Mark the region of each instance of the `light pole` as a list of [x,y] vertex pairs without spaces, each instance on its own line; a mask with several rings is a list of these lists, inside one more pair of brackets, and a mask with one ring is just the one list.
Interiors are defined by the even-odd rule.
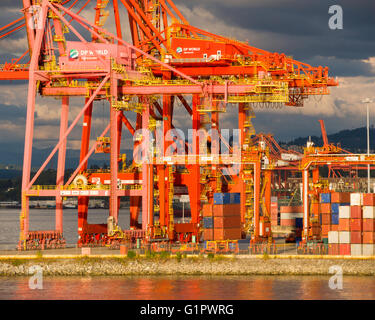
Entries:
[[[369,104],[374,102],[373,101],[373,100],[367,98],[363,100],[362,99],[362,103],[365,103],[367,107],[367,154],[369,157],[370,153],[370,146],[369,121]],[[370,193],[370,164],[368,164],[368,193]]]

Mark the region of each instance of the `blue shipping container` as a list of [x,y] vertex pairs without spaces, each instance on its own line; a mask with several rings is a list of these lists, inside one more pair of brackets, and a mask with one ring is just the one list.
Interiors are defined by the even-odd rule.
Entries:
[[213,227],[213,217],[204,217],[203,220],[203,225],[205,229],[212,229]]
[[230,202],[230,194],[228,193],[214,193],[214,204],[229,204]]
[[331,203],[331,194],[329,193],[321,193],[320,196],[320,202],[323,203]]
[[296,221],[295,223],[296,227],[297,228],[303,228],[303,218],[297,218],[295,219]]
[[331,210],[332,214],[338,214],[339,212],[339,206],[342,204],[336,203],[332,203],[331,206]]
[[214,204],[220,204],[218,205],[225,204],[240,204],[240,193],[214,193]]
[[336,215],[336,213],[332,213],[331,218],[331,224],[334,225],[338,225],[339,223],[339,216],[338,212]]
[[238,193],[233,193],[233,204],[239,204],[241,203],[241,199],[240,195],[242,194]]

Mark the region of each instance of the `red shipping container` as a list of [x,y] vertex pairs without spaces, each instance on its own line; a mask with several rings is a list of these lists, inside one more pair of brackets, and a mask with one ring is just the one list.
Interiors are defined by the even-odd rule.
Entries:
[[366,206],[375,206],[375,194],[373,193],[369,193],[371,194],[364,194],[363,197],[363,205]]
[[338,231],[350,231],[350,219],[339,219],[339,224]]
[[281,219],[280,221],[280,225],[283,226],[295,226],[295,221],[297,220],[293,219]]
[[331,204],[329,203],[321,203],[320,209],[322,214],[324,213],[329,214],[331,213]]
[[299,213],[303,212],[303,206],[280,206],[280,213]]
[[350,219],[350,231],[362,231],[362,219]]
[[339,254],[342,255],[350,255],[351,253],[351,244],[339,244]]
[[350,203],[350,193],[342,192],[334,192],[332,193],[331,194],[331,202],[334,203]]
[[331,228],[330,232],[331,231],[339,231],[339,225],[332,225],[330,226]]
[[240,228],[241,226],[241,216],[239,215],[235,216],[225,217],[214,217],[214,228]]
[[362,242],[362,232],[358,231],[351,231],[350,234],[350,240],[351,244],[361,244]]
[[223,205],[214,205],[213,208],[213,216],[215,217],[232,216],[236,215],[240,215],[240,204],[225,204]]
[[327,237],[328,236],[328,232],[331,231],[331,226],[329,225],[322,225],[321,228],[322,235],[323,237]]
[[228,228],[222,229],[224,228],[218,229],[215,228],[214,231],[214,240],[234,240],[241,239],[241,229],[239,228]]
[[375,233],[373,232],[363,232],[362,235],[362,243],[367,244],[374,244],[375,242]]
[[322,216],[322,220],[321,221],[322,225],[330,225],[331,221],[331,214],[329,213],[322,213],[321,216]]
[[362,228],[364,232],[374,232],[375,230],[375,219],[362,219],[363,223]]
[[351,216],[349,216],[353,219],[361,219],[362,217],[362,207],[360,206],[351,206],[350,211]]
[[331,255],[339,255],[339,244],[329,244],[328,247],[328,254]]

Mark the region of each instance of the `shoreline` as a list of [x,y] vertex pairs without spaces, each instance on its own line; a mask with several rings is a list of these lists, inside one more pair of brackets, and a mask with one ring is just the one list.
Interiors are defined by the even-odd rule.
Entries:
[[361,258],[320,258],[302,257],[296,258],[288,256],[282,258],[271,256],[266,258],[262,256],[218,256],[209,258],[200,256],[180,258],[174,257],[163,258],[159,257],[154,258],[142,257],[130,258],[123,256],[104,256],[46,257],[0,257],[0,276],[30,276],[28,267],[38,265],[42,268],[44,276],[114,276],[185,275],[271,275],[332,275],[329,271],[330,266],[341,266],[343,270],[343,275],[370,276],[375,276],[375,257]]

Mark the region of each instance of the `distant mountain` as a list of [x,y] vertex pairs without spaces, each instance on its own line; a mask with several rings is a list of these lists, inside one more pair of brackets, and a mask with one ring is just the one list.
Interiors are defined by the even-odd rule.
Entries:
[[[23,152],[24,152],[22,144],[0,143],[0,170],[5,169],[6,165],[11,165],[11,170],[16,168],[22,170],[23,158]],[[32,156],[32,168],[38,169],[49,155],[53,148],[40,149],[34,148]],[[79,163],[79,158],[80,150],[67,149],[66,166],[67,169],[72,168],[76,168]],[[105,155],[108,157],[100,157],[103,159],[108,159],[107,161],[101,160],[89,159],[89,166],[92,165],[102,166],[105,161],[109,165],[109,155]],[[58,151],[55,155],[48,166],[48,168],[52,167],[56,167]],[[132,159],[132,150],[125,150],[128,159]],[[9,172],[0,172],[0,177],[5,175],[6,177]],[[15,176],[12,173],[11,176]]]
[[[349,130],[343,130],[333,134],[328,135],[328,142],[336,145],[340,145],[344,149],[351,152],[356,153],[367,153],[367,128],[365,127],[358,128]],[[286,143],[284,142],[280,142],[280,145],[289,146],[306,146],[306,143],[309,139],[308,135],[307,137],[300,137]],[[370,130],[370,151],[374,153],[375,147],[375,128],[371,127]],[[322,136],[311,136],[311,141],[313,141],[316,146],[323,146],[323,141]]]

